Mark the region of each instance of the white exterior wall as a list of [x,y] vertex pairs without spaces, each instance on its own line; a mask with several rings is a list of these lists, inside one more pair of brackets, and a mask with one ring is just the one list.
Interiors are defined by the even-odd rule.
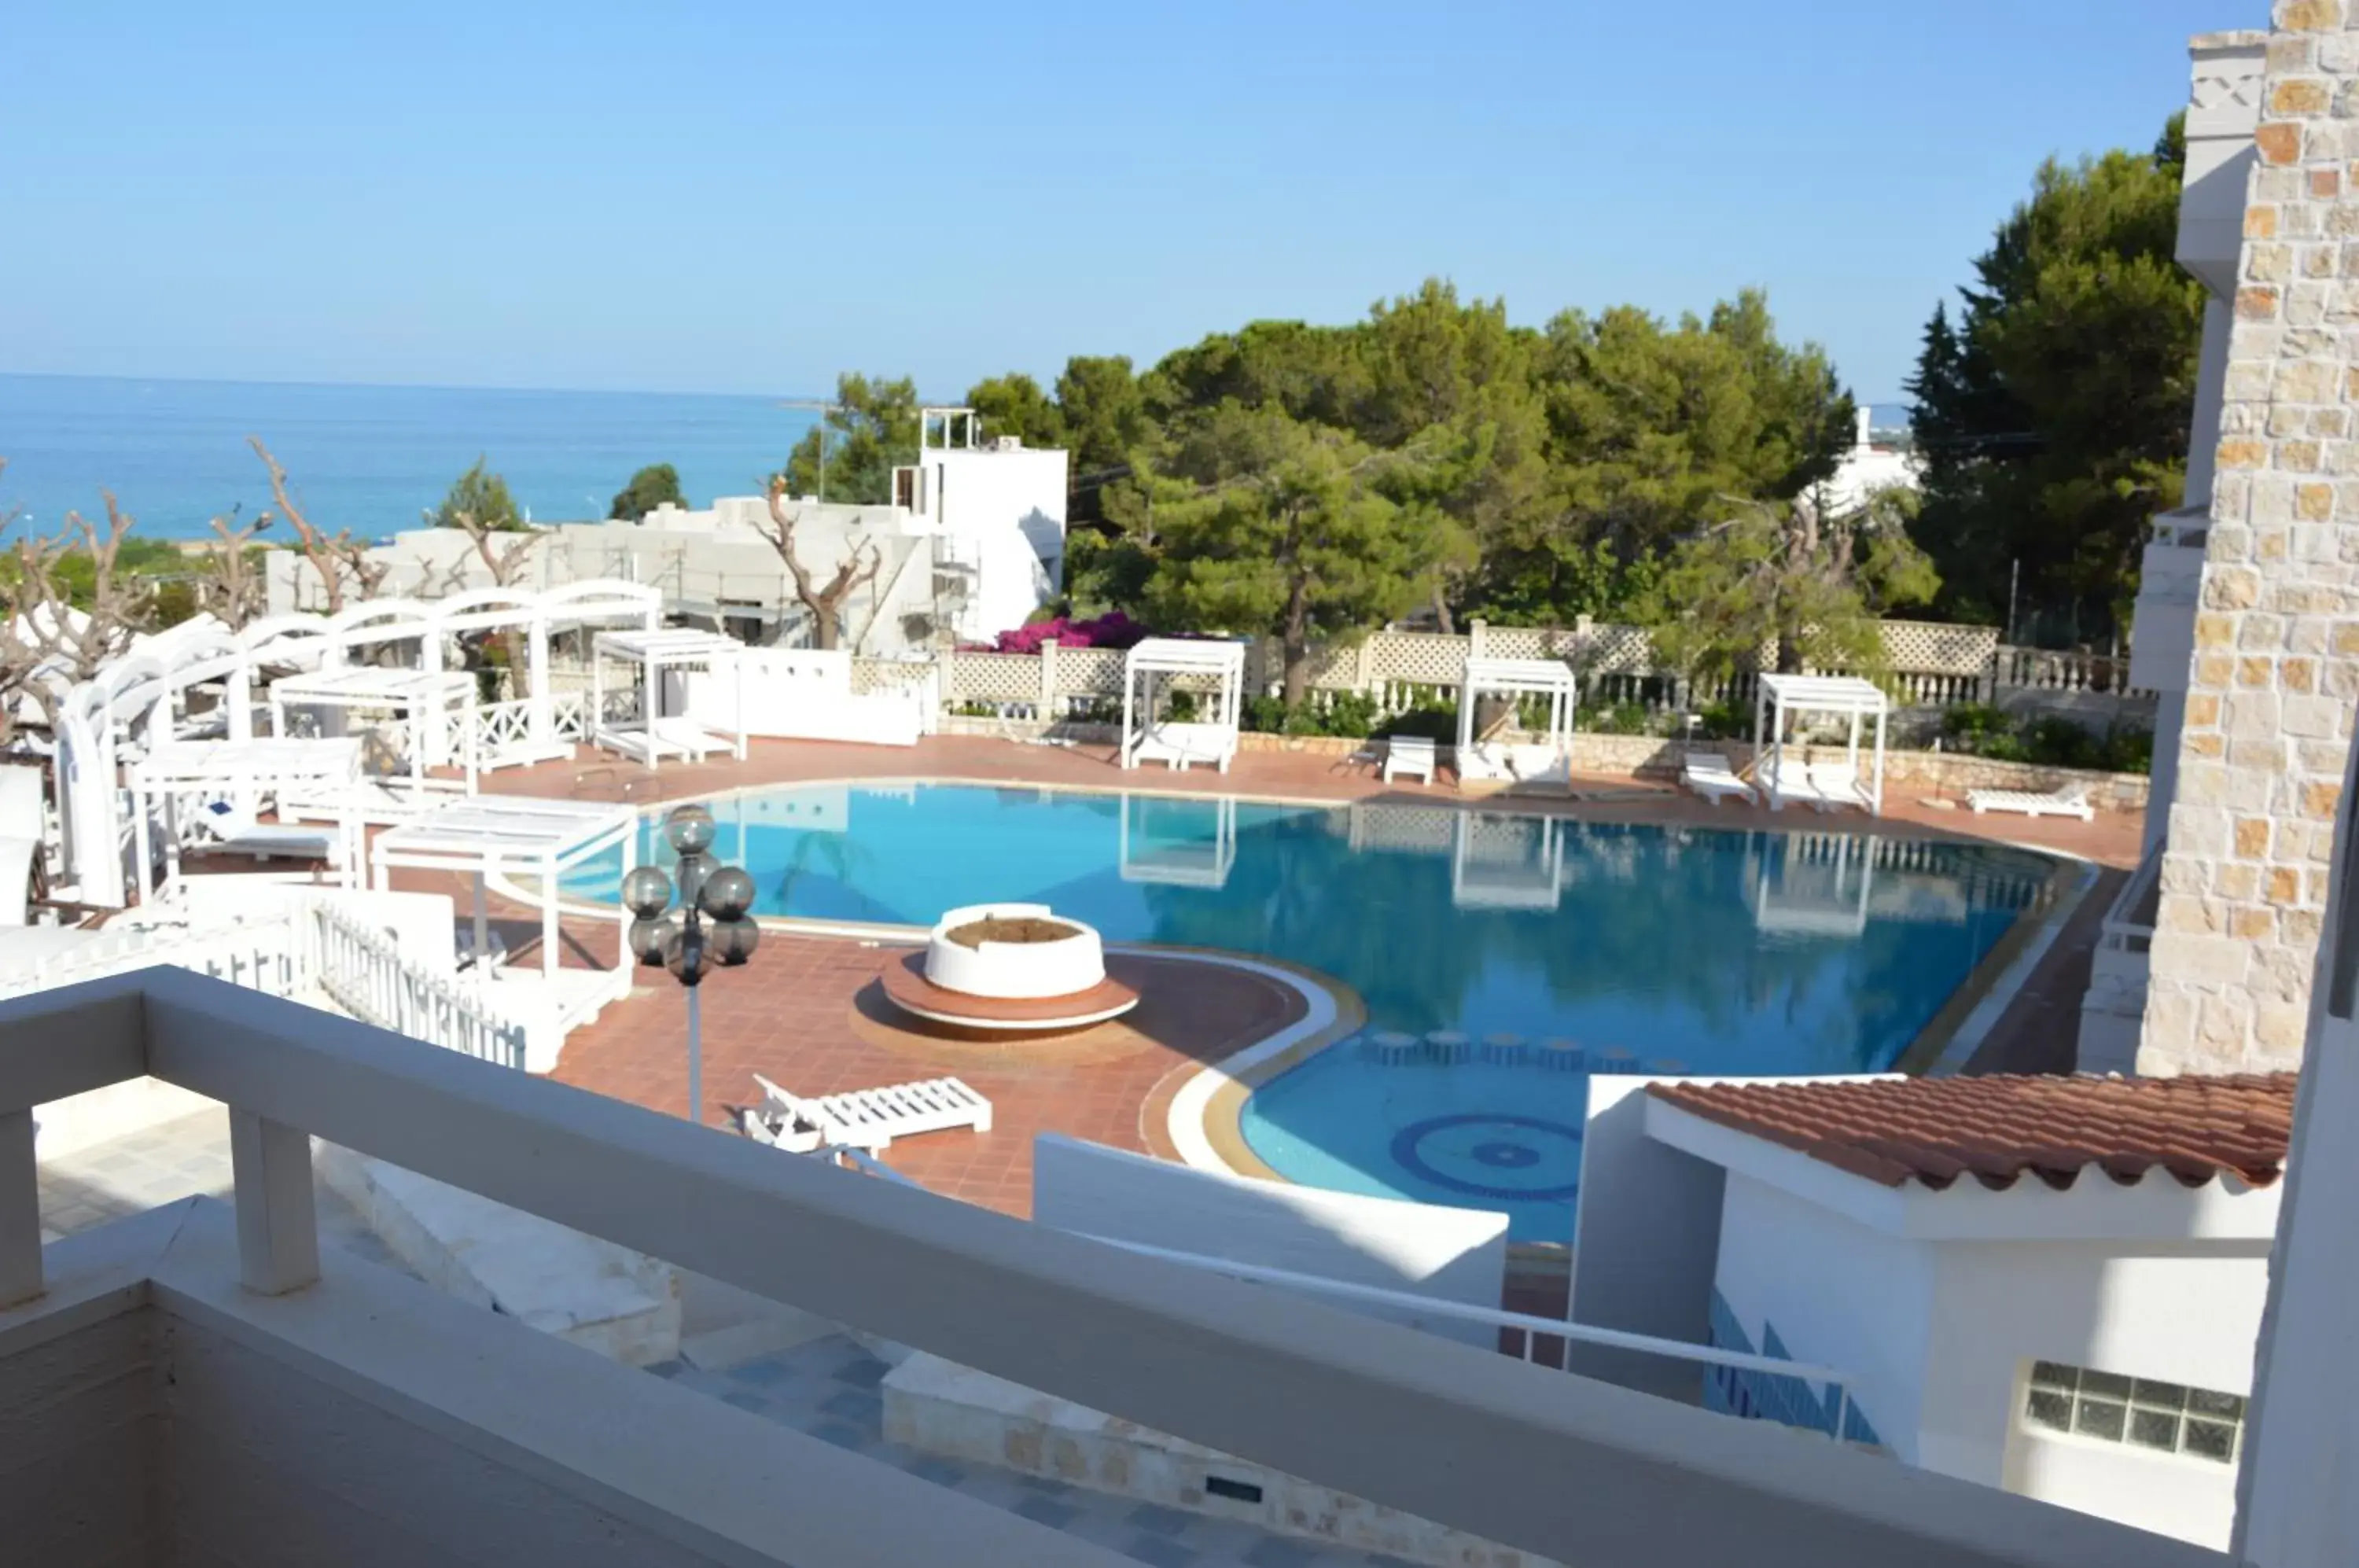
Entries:
[[1737,1172],[1728,1173],[1716,1285],[1757,1348],[1766,1318],[1792,1356],[1852,1372],[1860,1410],[1898,1458],[1918,1466],[2215,1547],[2226,1545],[2234,1517],[2234,1467],[2026,1427],[2018,1416],[2029,1363],[2036,1359],[2237,1394],[2248,1392],[2267,1280],[2267,1239],[2142,1245],[2088,1241],[1929,1241],[1893,1236]]
[[2193,1243],[2175,1251],[2124,1255],[2087,1242],[1953,1243],[1939,1247],[1939,1288],[1922,1439],[1929,1467],[2203,1544],[2225,1547],[2233,1521],[2235,1467],[2029,1427],[2018,1416],[2029,1361],[2036,1359],[2235,1394],[2250,1392],[2254,1353],[2267,1286],[2267,1241]]
[[972,560],[978,571],[976,584],[956,626],[961,637],[980,640],[1021,626],[1038,606],[1062,589],[1069,456],[1060,450],[929,449],[922,454],[926,509],[954,559]]
[[[1790,1357],[1842,1369],[1856,1379],[1852,1390],[1862,1415],[1898,1459],[1925,1468],[1945,1469],[1921,1455],[1924,1392],[1932,1339],[1938,1272],[1932,1244],[1892,1236],[1732,1170],[1727,1175],[1715,1285],[1758,1351],[1765,1323],[1773,1325]],[[1964,1478],[1996,1484],[1996,1466]]]

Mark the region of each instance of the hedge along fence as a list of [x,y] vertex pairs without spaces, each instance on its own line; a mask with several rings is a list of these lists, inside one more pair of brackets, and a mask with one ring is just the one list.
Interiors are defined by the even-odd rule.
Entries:
[[[1476,621],[1466,635],[1391,630],[1312,649],[1310,685],[1311,705],[1323,708],[1346,692],[1367,701],[1381,720],[1425,707],[1455,708],[1468,658],[1563,659],[1583,676],[1583,713],[1636,708],[1653,719],[1723,704],[1748,708],[1756,684],[1750,672],[1712,681],[1684,681],[1660,665],[1644,627],[1582,619],[1570,628],[1492,627]],[[2003,647],[1994,627],[1886,620],[1880,626],[1894,698],[1904,708],[1932,710],[1974,702],[2022,712],[2060,712],[2101,729],[2117,721],[2151,724],[2152,694],[2126,691],[2127,659]],[[1125,655],[1114,648],[1049,647],[1037,655],[961,650],[929,661],[853,660],[853,690],[871,692],[910,682],[931,681],[945,713],[1040,724],[1114,721],[1120,713]],[[1244,687],[1248,697],[1275,692],[1283,665],[1275,640],[1261,639],[1248,649]],[[1756,662],[1773,669],[1777,651],[1772,643]]]

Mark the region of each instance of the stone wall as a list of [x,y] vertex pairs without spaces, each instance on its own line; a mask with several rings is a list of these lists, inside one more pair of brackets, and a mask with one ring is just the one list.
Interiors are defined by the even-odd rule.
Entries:
[[2276,0],[2244,224],[2209,530],[2139,1068],[2153,1073],[2292,1066],[2299,1058],[2359,669],[2359,0]]

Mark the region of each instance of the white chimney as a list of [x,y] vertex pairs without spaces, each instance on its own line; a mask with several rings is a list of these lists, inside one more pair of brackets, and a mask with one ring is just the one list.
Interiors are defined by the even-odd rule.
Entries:
[[1863,451],[1872,446],[1872,411],[1869,406],[1863,404],[1855,408],[1856,428],[1856,446]]

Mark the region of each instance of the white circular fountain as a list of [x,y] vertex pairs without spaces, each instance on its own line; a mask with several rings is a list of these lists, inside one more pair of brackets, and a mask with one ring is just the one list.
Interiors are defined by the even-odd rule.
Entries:
[[1117,1016],[1137,1005],[1137,992],[1106,974],[1102,939],[1095,930],[1038,903],[1004,903],[963,907],[947,911],[931,930],[922,962],[890,965],[884,975],[886,995],[899,1007],[916,1016],[961,1028],[1011,1031],[1037,1031],[1077,1028]]

